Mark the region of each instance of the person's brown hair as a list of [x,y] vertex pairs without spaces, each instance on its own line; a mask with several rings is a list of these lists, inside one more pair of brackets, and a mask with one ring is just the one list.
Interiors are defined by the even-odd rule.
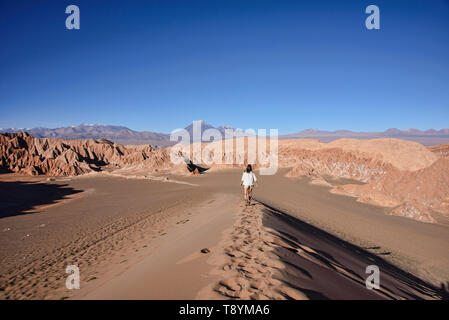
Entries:
[[246,170],[247,174],[248,173],[252,172],[252,166],[249,164],[248,163]]

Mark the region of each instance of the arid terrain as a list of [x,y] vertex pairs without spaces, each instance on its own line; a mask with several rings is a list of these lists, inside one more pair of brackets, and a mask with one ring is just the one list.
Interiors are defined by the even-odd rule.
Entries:
[[[280,140],[279,145],[279,168],[290,168],[287,176],[292,178],[309,177],[313,179],[312,183],[332,186],[332,192],[354,196],[360,201],[388,207],[390,214],[402,216],[425,222],[445,221],[449,216],[449,158],[447,154],[447,144],[427,148],[416,142],[394,139],[380,139],[368,140],[342,139],[327,143],[322,143],[316,140],[299,140]],[[2,156],[0,165],[10,171],[30,175],[69,176],[101,171],[106,171],[127,176],[146,177],[163,173],[183,173],[188,172],[184,163],[174,166],[170,159],[170,148],[156,150],[150,146],[122,146],[106,140],[67,140],[34,138],[26,133],[0,134]],[[226,157],[232,156],[232,163],[238,163],[239,156],[242,164],[248,157],[248,145],[256,138],[240,138],[235,141],[234,154],[226,153],[225,142],[221,141],[202,145],[201,153],[212,159],[217,156],[217,152],[222,153],[218,158],[225,164]],[[194,143],[191,154],[183,156],[202,168],[208,166],[202,162],[197,162]],[[238,140],[246,140],[246,152],[239,155],[235,150]],[[331,180],[343,178],[361,182],[334,185]],[[211,165],[216,168],[229,167],[229,165]],[[211,148],[205,153],[204,147]]]
[[[416,142],[394,139],[357,140],[343,139],[325,143],[315,140],[279,140],[279,171],[273,176],[260,176],[253,206],[243,206],[239,183],[242,165],[223,164],[213,165],[195,161],[173,165],[170,159],[170,149],[155,149],[150,146],[122,146],[106,140],[67,140],[36,138],[24,133],[0,135],[1,159],[0,189],[1,193],[0,216],[0,297],[8,299],[110,299],[221,298],[261,299],[440,299],[448,296],[444,287],[449,279],[449,161],[446,145],[426,147]],[[381,268],[381,290],[373,291],[364,288],[365,268],[370,263]],[[82,281],[80,290],[65,290],[65,267],[71,264],[79,265]],[[210,158],[215,156],[247,159],[248,155],[221,151],[216,148],[226,142],[218,141],[207,145]],[[255,138],[240,138],[247,145]],[[267,164],[256,163],[257,169]]]

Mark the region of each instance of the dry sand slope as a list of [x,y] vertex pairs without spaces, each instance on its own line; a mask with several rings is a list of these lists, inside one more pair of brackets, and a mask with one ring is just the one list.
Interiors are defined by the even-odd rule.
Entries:
[[[444,293],[408,273],[397,268],[380,258],[362,249],[345,242],[268,206],[258,203],[247,206],[242,203],[238,209],[238,214],[234,227],[226,232],[224,238],[208,262],[215,266],[210,275],[218,276],[220,280],[209,285],[199,292],[196,299],[294,299],[298,300],[319,299],[440,299]],[[381,271],[381,288],[377,290],[368,290],[365,285],[365,267],[375,264]]]
[[[109,272],[119,272],[149,253],[151,248],[175,226],[179,223],[189,223],[189,218],[192,213],[189,209],[195,204],[208,199],[209,194],[206,190],[199,194],[194,194],[195,187],[187,184],[165,183],[151,180],[129,179],[107,176],[96,176],[75,178],[43,183],[25,182],[25,177],[17,178],[0,175],[0,186],[0,299],[58,299],[70,296],[75,293],[64,289],[66,276],[65,269],[68,265],[75,264],[80,268],[82,287],[104,280]],[[72,193],[81,196],[70,201],[63,199]],[[34,208],[31,212],[27,208]],[[47,203],[52,205],[40,205]]]
[[[28,193],[36,188],[83,191],[81,197],[56,206],[37,207],[30,215],[15,209],[22,208],[24,199],[16,199],[18,207],[12,201],[0,211],[8,214],[0,219],[0,241],[0,297],[10,299],[59,299],[65,297],[78,299],[162,299],[225,298],[321,299],[380,298],[440,298],[444,294],[440,290],[391,265],[373,253],[344,241],[299,220],[312,217],[359,239],[367,239],[377,244],[380,237],[388,243],[380,245],[385,249],[391,245],[393,253],[399,250],[417,262],[418,271],[426,271],[428,262],[441,267],[447,266],[447,227],[434,224],[422,224],[409,219],[386,216],[379,210],[345,197],[331,194],[323,187],[309,185],[306,181],[294,181],[281,176],[259,177],[261,187],[256,189],[256,198],[276,200],[271,206],[283,205],[301,209],[297,219],[262,203],[249,207],[241,206],[240,170],[228,170],[191,177],[177,177],[190,184],[169,183],[142,179],[125,179],[108,175],[65,179],[66,187],[58,181],[18,186]],[[380,266],[382,289],[380,293],[367,290],[364,285],[365,269],[369,263]],[[70,264],[79,265],[81,273],[81,290],[75,292],[65,289],[65,267]],[[14,190],[6,182],[3,194]],[[383,227],[383,232],[373,231],[373,225]],[[210,254],[200,253],[202,248],[209,248]],[[435,273],[441,281],[447,279],[440,273]],[[334,221],[345,222],[348,218],[351,223],[340,225]],[[35,199],[29,199],[31,207]],[[420,247],[414,241],[425,245]]]

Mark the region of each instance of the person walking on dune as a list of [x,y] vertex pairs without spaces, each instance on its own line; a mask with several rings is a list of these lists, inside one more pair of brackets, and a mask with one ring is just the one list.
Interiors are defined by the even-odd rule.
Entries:
[[241,182],[241,186],[243,186],[244,190],[244,197],[246,201],[247,204],[249,205],[252,198],[252,191],[255,185],[257,185],[257,179],[255,175],[252,170],[252,167],[249,163],[245,171],[243,172]]

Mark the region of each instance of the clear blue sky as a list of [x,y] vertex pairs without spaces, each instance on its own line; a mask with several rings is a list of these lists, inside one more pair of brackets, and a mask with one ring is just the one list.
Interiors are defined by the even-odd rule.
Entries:
[[[390,127],[427,129],[449,127],[449,0],[413,1],[265,1],[225,0],[147,1],[11,0],[0,1],[0,127],[54,127],[76,125],[84,122],[123,125],[132,129],[165,132],[188,125],[192,120],[203,119],[214,125],[230,125],[241,128],[278,128],[281,133],[291,133],[310,127],[327,130],[344,129],[370,131],[386,129]],[[81,30],[65,29],[65,7],[70,4],[78,5],[81,12]],[[366,30],[365,25],[365,7],[374,3],[380,7],[380,30]]]

